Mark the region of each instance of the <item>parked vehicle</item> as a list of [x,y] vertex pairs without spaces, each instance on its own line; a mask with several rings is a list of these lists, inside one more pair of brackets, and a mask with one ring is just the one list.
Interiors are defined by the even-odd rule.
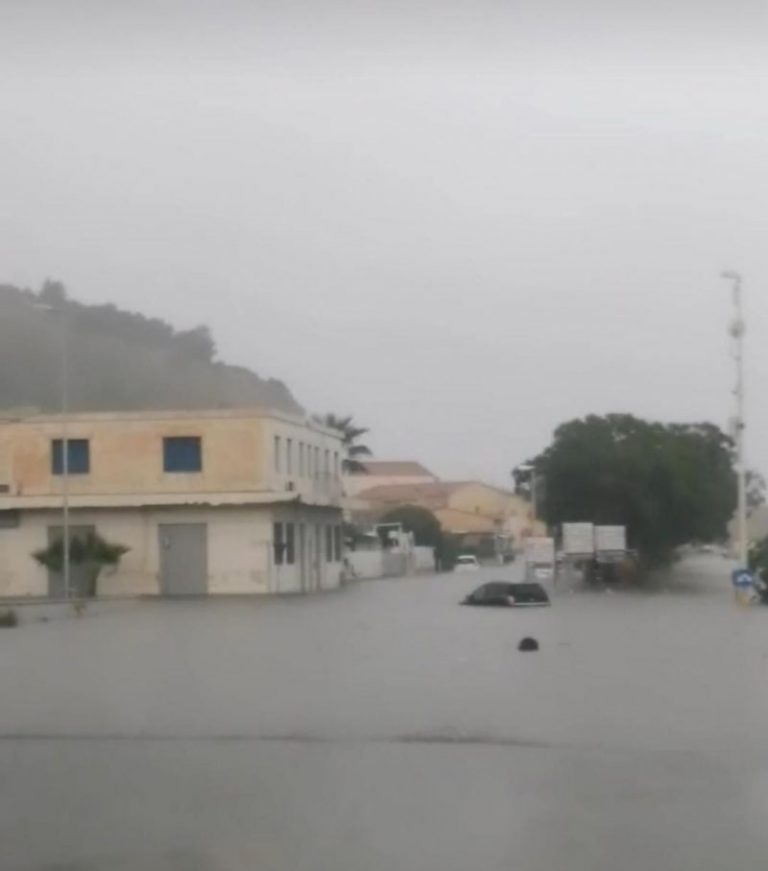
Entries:
[[525,582],[513,583],[496,581],[483,584],[466,597],[461,604],[469,605],[506,607],[516,607],[547,606],[551,604],[548,594],[542,586],[535,582]]
[[469,572],[478,571],[480,567],[476,556],[469,554],[458,555],[455,566],[455,571],[460,572]]

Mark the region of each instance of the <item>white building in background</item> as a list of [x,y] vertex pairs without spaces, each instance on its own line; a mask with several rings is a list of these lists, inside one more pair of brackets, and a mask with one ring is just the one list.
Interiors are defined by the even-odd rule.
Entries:
[[[307,420],[271,410],[237,410],[83,413],[67,417],[66,428],[71,536],[95,529],[103,538],[130,548],[116,568],[102,572],[97,595],[165,595],[252,594],[308,592],[336,587],[340,582],[342,562],[341,466],[342,446],[338,433]],[[52,414],[0,418],[0,596],[57,596],[63,592],[61,576],[40,567],[31,554],[62,534],[64,420]]]

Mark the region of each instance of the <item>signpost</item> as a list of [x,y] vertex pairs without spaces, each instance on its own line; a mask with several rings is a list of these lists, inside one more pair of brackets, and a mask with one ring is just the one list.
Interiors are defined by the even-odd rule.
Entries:
[[529,537],[525,543],[526,578],[530,581],[552,580],[555,576],[555,543],[553,538],[547,537]]
[[592,557],[595,551],[594,524],[587,522],[563,523],[562,528],[562,542],[564,554],[568,557],[581,557],[585,558]]
[[595,534],[595,548],[598,553],[619,553],[623,554],[626,550],[626,527],[622,525],[597,525],[594,530]]

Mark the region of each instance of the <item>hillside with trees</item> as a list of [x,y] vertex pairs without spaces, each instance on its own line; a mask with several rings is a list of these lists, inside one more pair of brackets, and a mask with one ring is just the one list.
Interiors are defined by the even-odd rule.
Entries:
[[108,305],[87,305],[69,298],[62,283],[47,280],[39,292],[0,284],[0,408],[35,408],[45,411],[59,410],[62,337],[66,334],[69,364],[69,406],[78,411],[180,408],[215,408],[267,406],[297,413],[302,410],[286,386],[278,380],[261,378],[251,370],[217,361],[215,344],[208,328],[204,326],[181,332],[164,321]]

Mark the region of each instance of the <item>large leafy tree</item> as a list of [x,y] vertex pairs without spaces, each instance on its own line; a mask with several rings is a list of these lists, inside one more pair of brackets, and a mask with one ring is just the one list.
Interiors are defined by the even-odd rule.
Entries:
[[348,472],[361,472],[365,470],[360,458],[372,455],[367,445],[359,443],[360,438],[369,432],[368,428],[360,427],[355,424],[352,416],[340,416],[333,413],[327,413],[320,419],[323,424],[329,428],[337,430],[341,433],[346,456],[343,461],[343,471]]
[[415,545],[422,546],[439,547],[442,541],[443,534],[440,522],[432,512],[420,506],[412,505],[404,505],[391,509],[380,518],[380,523],[400,523],[405,531],[413,533]]
[[648,556],[661,556],[680,544],[694,540],[712,540],[723,536],[736,504],[736,481],[733,465],[732,441],[714,424],[664,424],[645,421],[626,414],[613,414],[604,417],[592,416],[567,422],[557,428],[552,444],[530,462],[546,484],[542,510],[548,525],[576,521],[626,525],[630,541]]

